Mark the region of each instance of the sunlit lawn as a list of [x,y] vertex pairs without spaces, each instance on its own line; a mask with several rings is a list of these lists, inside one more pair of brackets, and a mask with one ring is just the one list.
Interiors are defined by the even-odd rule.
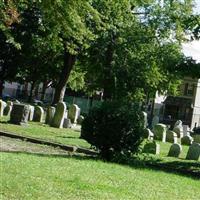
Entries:
[[0,192],[2,200],[35,200],[33,199],[63,200],[67,199],[72,200],[97,200],[101,199],[108,200],[136,200],[140,199],[157,200],[161,199],[174,200],[196,200],[200,199],[200,181],[185,176],[164,172],[157,170],[153,170],[146,168],[138,168],[108,163],[91,159],[71,157],[47,156],[11,153],[1,153],[1,167]]

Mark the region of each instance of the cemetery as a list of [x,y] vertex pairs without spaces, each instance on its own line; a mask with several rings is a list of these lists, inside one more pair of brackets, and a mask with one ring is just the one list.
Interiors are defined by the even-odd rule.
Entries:
[[200,2],[196,0],[142,0],[99,0],[82,1],[48,0],[2,0],[0,4],[0,200],[102,200],[200,200],[200,194],[200,27]]

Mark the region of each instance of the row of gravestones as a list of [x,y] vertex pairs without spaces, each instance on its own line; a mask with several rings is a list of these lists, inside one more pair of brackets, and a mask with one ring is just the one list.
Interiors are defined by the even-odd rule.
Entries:
[[182,152],[182,148],[180,144],[178,144],[178,137],[181,141],[181,144],[186,145],[190,145],[186,158],[186,159],[193,160],[198,160],[200,157],[200,135],[195,135],[191,138],[189,130],[187,129],[185,134],[183,134],[183,127],[181,119],[177,121],[174,126],[173,131],[172,130],[168,130],[168,128],[166,125],[158,123],[158,119],[153,119],[153,125],[154,123],[153,132],[149,129],[145,127],[147,127],[147,115],[144,111],[143,113],[144,119],[145,137],[152,142],[148,142],[144,147],[143,152],[147,153],[158,154],[160,153],[160,145],[155,142],[154,138],[163,142],[169,142],[173,143],[170,148],[168,155],[169,156],[175,157],[179,157],[180,153]]
[[[33,106],[24,104],[20,104],[19,102],[13,104],[12,102],[7,102],[7,104],[1,100],[0,101],[0,108],[1,114],[0,116],[5,115],[10,115],[10,123],[19,124],[26,124],[28,121],[43,122],[45,112],[43,108],[39,106]],[[84,117],[80,115],[80,108],[76,105],[74,104],[69,107],[68,111],[66,105],[64,102],[59,102],[56,107],[51,107],[51,106],[46,109],[46,116],[45,123],[57,128],[71,128],[72,124],[76,124],[77,123],[81,124],[84,118]],[[9,106],[9,112],[5,112],[5,111],[8,106]]]
[[[198,143],[193,142],[190,146],[186,156],[187,161],[188,160],[200,160],[200,144]],[[143,149],[143,153],[159,154],[160,152],[160,145],[154,141],[153,142],[149,142],[146,144],[145,145]],[[182,151],[182,146],[179,144],[175,144],[177,143],[173,144],[172,144],[169,150],[168,155],[170,157],[174,157],[178,158],[180,155]]]
[[182,145],[191,145],[193,142],[200,143],[200,135],[193,135],[193,138],[190,134],[189,129],[184,135],[183,132],[183,128],[182,123],[179,119],[175,124],[173,130],[169,130],[167,126],[165,124],[161,124],[159,123],[153,126],[153,133],[150,129],[146,128],[145,131],[145,137],[149,139],[149,140],[153,140],[154,138],[163,142],[178,143],[178,139],[180,139]]

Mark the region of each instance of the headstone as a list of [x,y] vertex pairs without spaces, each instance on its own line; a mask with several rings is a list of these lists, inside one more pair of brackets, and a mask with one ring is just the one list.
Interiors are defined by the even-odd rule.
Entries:
[[21,104],[14,104],[10,115],[10,123],[17,124],[19,125],[26,124],[28,120],[29,112],[29,105]]
[[72,126],[71,120],[66,118],[64,118],[63,127],[64,128],[71,128]]
[[183,125],[183,136],[190,135],[191,130],[190,129],[188,125]]
[[80,114],[80,108],[75,104],[74,104],[70,106],[69,109],[68,113],[68,117],[71,121],[73,123],[77,123],[77,120]]
[[182,122],[183,121],[179,120],[175,123],[173,131],[177,133],[177,137],[180,138],[184,137],[183,136],[183,127]]
[[45,123],[47,124],[51,124],[53,118],[55,113],[55,109],[56,111],[55,107],[49,106],[47,109],[47,111]]
[[177,144],[172,144],[169,151],[168,156],[171,157],[177,157],[177,159],[182,151],[182,146],[181,145],[176,143]]
[[200,135],[193,135],[194,142],[199,143],[200,145]]
[[159,123],[159,117],[156,115],[155,115],[152,120],[152,127],[153,127],[157,124]]
[[4,110],[4,113],[2,113],[6,116],[10,115],[13,105],[13,102],[9,101],[7,101],[7,104]]
[[0,117],[3,116],[4,110],[7,104],[5,104],[7,103],[2,100],[0,100]]
[[38,122],[42,122],[44,114],[44,112],[43,108],[39,106],[35,106],[34,111],[33,121]]
[[167,126],[163,124],[159,124],[161,123],[155,125],[153,130],[155,138],[162,141],[162,142],[166,142],[166,136]]
[[147,113],[146,112],[142,112],[143,116],[144,123],[144,127],[145,129],[148,125]]
[[189,160],[199,160],[200,156],[200,144],[193,142],[191,146],[190,146],[188,151],[187,154],[186,159]]
[[30,105],[29,107],[30,109],[29,116],[28,120],[31,121],[33,121],[34,113],[35,107]]
[[84,119],[85,118],[81,115],[80,115],[77,120],[77,122],[80,126],[81,125]]
[[56,110],[54,116],[52,120],[51,126],[54,127],[59,128],[63,128],[64,116],[65,116],[66,108],[66,104],[63,102],[59,102],[56,107]]
[[19,102],[17,99],[13,101],[13,103],[20,104],[20,100]]
[[191,145],[193,141],[193,138],[190,136],[188,135],[181,138],[181,144],[184,145]]
[[146,128],[144,131],[145,135],[143,136],[149,140],[153,140],[154,136],[154,134],[150,129]]
[[177,143],[177,134],[174,132],[170,130],[167,130],[166,137],[166,141],[172,143]]
[[146,144],[145,145],[143,149],[143,153],[158,154],[160,153],[160,145],[158,144],[154,141],[152,142],[150,142]]

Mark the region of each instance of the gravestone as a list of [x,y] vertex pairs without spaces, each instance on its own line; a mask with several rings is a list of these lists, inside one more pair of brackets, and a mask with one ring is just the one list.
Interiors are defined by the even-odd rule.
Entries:
[[63,128],[64,118],[66,110],[66,104],[63,102],[59,102],[56,107],[56,110],[54,116],[52,120],[51,126],[54,127],[59,128]]
[[190,135],[191,130],[190,129],[188,125],[182,125],[183,127],[183,136]]
[[7,103],[2,100],[0,100],[0,117],[2,117],[4,112],[4,110],[7,104],[5,104]]
[[144,131],[144,137],[148,139],[149,140],[153,140],[154,136],[154,134],[150,129],[146,128]]
[[4,110],[3,114],[6,116],[10,115],[13,105],[13,102],[9,101],[7,101],[7,104]]
[[158,154],[160,153],[160,145],[158,144],[154,141],[152,142],[150,142],[146,144],[145,145],[143,149],[143,153]]
[[70,106],[69,109],[68,113],[68,117],[71,121],[73,123],[77,123],[77,120],[80,114],[80,108],[75,104],[74,104]]
[[145,129],[148,125],[147,113],[146,112],[142,112],[144,123],[144,127]]
[[63,127],[64,128],[71,128],[72,126],[71,120],[67,118],[64,118]]
[[55,113],[55,109],[56,111],[55,107],[49,106],[47,109],[47,111],[45,123],[47,124],[51,124],[53,118]]
[[167,126],[163,124],[159,124],[161,123],[155,125],[153,130],[155,138],[162,141],[162,142],[166,142],[166,136]]
[[80,115],[77,120],[77,122],[80,126],[81,125],[84,119],[85,118],[81,115]]
[[193,142],[191,146],[190,146],[188,151],[187,154],[186,159],[189,160],[199,160],[200,158],[200,144]]
[[34,111],[33,121],[38,122],[42,122],[43,120],[44,112],[43,108],[39,106],[35,106]]
[[177,143],[177,134],[174,132],[170,130],[167,130],[166,137],[166,141],[172,143]]
[[29,105],[21,104],[14,104],[10,115],[10,123],[17,124],[19,125],[26,124],[28,120],[29,112]]
[[156,115],[155,115],[152,120],[152,127],[153,127],[157,124],[159,123],[159,117]]
[[31,121],[33,121],[34,113],[35,107],[30,105],[29,107],[30,109],[29,116],[28,120]]
[[182,151],[182,146],[179,144],[172,144],[169,151],[168,156],[171,157],[177,157],[177,159]]
[[199,143],[200,143],[200,135],[193,135],[194,142]]
[[191,145],[193,141],[193,138],[191,136],[187,135],[181,138],[181,144],[184,145]]
[[177,137],[180,138],[184,137],[183,136],[183,127],[182,122],[183,121],[179,120],[175,123],[173,131],[176,133],[177,133]]

